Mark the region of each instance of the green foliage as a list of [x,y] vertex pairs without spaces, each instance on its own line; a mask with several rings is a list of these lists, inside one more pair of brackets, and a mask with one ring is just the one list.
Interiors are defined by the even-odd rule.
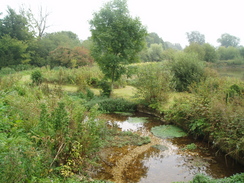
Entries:
[[168,49],[163,51],[163,54],[162,52],[164,60],[171,61],[173,60],[177,51],[177,50],[170,48]]
[[61,31],[59,32],[49,33],[45,34],[41,40],[40,39],[41,43],[45,45],[47,50],[52,51],[59,47],[64,47],[72,49],[76,47],[80,47],[81,45],[81,43],[77,35],[74,33],[70,31]]
[[187,53],[194,53],[198,55],[199,60],[204,61],[210,62],[214,62],[217,61],[218,57],[218,56],[217,52],[213,46],[207,43],[201,45],[197,43],[192,43],[183,50]]
[[23,41],[28,41],[32,39],[33,37],[32,32],[30,32],[28,28],[28,24],[27,19],[23,16],[19,14],[16,13],[15,10],[9,7],[8,6],[7,13],[9,14],[2,19],[0,19],[0,37],[3,36],[8,35],[13,39],[15,39]]
[[47,82],[57,84],[66,84],[64,85],[70,84],[74,84],[79,87],[81,91],[85,91],[88,86],[91,82],[91,78],[96,78],[100,81],[103,77],[103,75],[99,68],[96,66],[85,66],[83,67],[69,69],[61,67],[56,67],[51,70],[48,67],[41,70],[43,74],[43,76]]
[[204,35],[197,31],[191,31],[193,32],[188,33],[190,32],[185,33],[187,34],[187,36],[189,44],[195,43],[201,45],[205,43],[205,35]]
[[0,72],[0,76],[1,75],[13,74],[17,72],[13,69],[9,67],[3,67],[5,68],[1,68]]
[[93,60],[90,55],[89,50],[86,49],[82,47],[76,47],[72,49],[71,48],[63,47],[57,47],[57,48],[49,53],[49,57],[48,57],[51,67],[60,66],[66,67],[69,68],[77,68],[81,66],[90,65],[93,63]]
[[27,63],[30,61],[30,56],[27,50],[28,45],[22,41],[12,38],[8,35],[7,35],[0,37],[0,68],[16,65]]
[[1,133],[0,138],[0,160],[1,158],[0,165],[0,170],[1,182],[25,182],[30,181],[32,177],[37,176],[41,173],[42,169],[41,163],[39,161],[39,154],[37,150],[33,147],[32,143],[29,138],[19,136],[17,137],[8,137],[5,133]]
[[148,56],[146,56],[150,59],[147,61],[158,61],[156,62],[162,61],[163,57],[163,49],[162,44],[151,44],[148,50]]
[[217,51],[216,51],[215,47],[214,47],[211,45],[207,43],[206,42],[203,46],[205,53],[204,57],[204,61],[211,62],[215,62],[217,61],[219,56],[218,55]]
[[[192,94],[190,94],[181,97],[172,102],[167,111],[164,111],[165,116],[165,120],[173,123],[185,129],[197,137],[209,139],[214,142],[214,146],[216,146],[229,155],[241,162],[243,162],[244,145],[243,132],[243,117],[244,111],[243,107],[244,103],[244,98],[242,92],[243,84],[244,83],[238,80],[223,78],[214,78],[210,77],[193,86],[190,90]],[[226,104],[226,92],[228,95],[228,101]]]
[[188,53],[192,53],[197,55],[198,56],[198,60],[203,61],[205,56],[205,51],[203,46],[197,43],[192,43],[184,49],[184,52]]
[[191,84],[200,82],[203,78],[204,74],[204,66],[202,62],[200,62],[197,55],[192,53],[191,54],[182,52],[177,54],[176,55],[173,61],[169,63],[169,65],[170,69],[174,76],[173,81],[174,79],[176,90],[181,92],[184,91],[188,91],[188,88]]
[[41,71],[40,70],[36,70],[31,73],[31,77],[32,83],[36,85],[40,85],[43,81],[43,77]]
[[[6,77],[9,83],[15,83],[7,86],[1,82],[0,103],[0,173],[2,182],[38,182],[45,179],[44,177],[55,175],[60,177],[60,181],[65,180],[61,177],[69,176],[76,174],[83,174],[88,167],[94,166],[94,154],[102,146],[107,133],[107,128],[103,121],[97,120],[98,110],[95,106],[90,109],[88,114],[83,104],[84,100],[63,95],[54,91],[56,90],[43,93],[43,86],[35,87],[31,87],[27,84],[17,85],[18,80],[9,80],[10,76]],[[92,94],[86,94],[91,98]]]
[[189,182],[194,183],[228,183],[226,182],[231,183],[240,183],[244,182],[244,173],[239,173],[241,174],[236,174],[229,177],[219,179],[215,179],[211,178],[208,176],[202,174],[198,174],[195,176],[194,177],[192,181]]
[[37,39],[30,42],[29,43],[29,49],[31,53],[31,59],[30,64],[40,67],[43,66],[50,65],[53,67],[62,65],[68,67],[76,67],[82,65],[86,65],[88,60],[89,61],[90,61],[90,57],[87,49],[85,49],[81,48],[81,43],[77,35],[69,31],[63,31],[59,32],[51,33],[44,34],[44,35],[41,39]]
[[178,51],[182,50],[182,46],[178,43],[172,43],[167,41],[166,43],[165,41],[165,49],[167,50],[168,49],[172,49],[176,51]]
[[113,82],[119,79],[121,75],[125,73],[125,69],[124,65],[137,61],[137,53],[143,49],[144,44],[144,40],[146,33],[146,29],[142,25],[138,18],[133,19],[129,14],[128,8],[125,0],[115,0],[105,4],[100,11],[95,13],[93,19],[90,21],[92,37],[93,45],[92,51],[92,55],[102,71],[107,78],[111,79],[111,87],[113,90]]
[[193,143],[187,145],[182,149],[185,150],[195,150],[197,147],[197,145]]
[[105,80],[103,80],[99,82],[99,85],[102,90],[101,95],[102,96],[106,97],[110,97],[112,90],[111,86],[109,82]]
[[238,46],[240,42],[240,38],[238,38],[234,36],[227,33],[224,34],[223,33],[219,39],[217,39],[217,42],[221,44],[221,46],[226,47],[226,48],[229,47],[236,47]]
[[195,119],[197,120],[193,120],[189,125],[189,131],[196,136],[203,136],[205,135],[204,130],[210,125],[204,120],[206,119]]
[[165,48],[165,44],[163,40],[161,40],[163,39],[159,37],[157,33],[153,32],[149,33],[146,37],[147,47],[149,47],[153,44],[162,45],[162,48]]
[[150,105],[154,108],[158,108],[161,104],[166,102],[168,98],[168,92],[170,91],[171,87],[171,83],[172,77],[169,72],[165,66],[158,63],[150,63],[152,64],[148,64],[144,65],[138,69],[135,80],[133,82],[133,86],[137,88],[137,95],[139,95],[145,101],[146,105]]
[[233,46],[225,47],[221,46],[223,47],[219,47],[217,51],[219,55],[220,60],[229,60],[234,59],[239,57],[240,53],[238,49],[239,48],[231,47]]
[[154,135],[160,138],[170,138],[179,137],[183,137],[187,135],[188,134],[183,131],[183,130],[178,127],[171,125],[160,125],[162,126],[157,126],[152,128],[151,131]]
[[134,112],[136,108],[136,104],[125,99],[121,98],[108,98],[104,97],[106,98],[93,98],[95,99],[90,101],[86,104],[90,109],[93,106],[98,105],[99,107],[98,109],[104,112],[112,113],[113,112]]

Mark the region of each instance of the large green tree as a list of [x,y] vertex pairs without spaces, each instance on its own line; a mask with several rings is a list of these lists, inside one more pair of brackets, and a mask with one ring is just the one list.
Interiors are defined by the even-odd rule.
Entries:
[[59,47],[63,47],[69,49],[74,49],[75,47],[79,47],[81,46],[81,42],[76,34],[72,32],[68,31],[62,31],[60,32],[48,33],[44,35],[41,39],[37,39],[29,44],[29,50],[30,50],[32,54],[31,53],[32,58],[30,64],[38,66],[43,66],[48,64],[48,59],[49,53],[53,51]]
[[221,46],[226,47],[231,47],[229,46],[236,47],[238,46],[240,42],[240,38],[234,36],[227,33],[224,34],[223,33],[219,39],[217,39],[217,42],[221,44]]
[[124,72],[125,74],[125,65],[131,63],[136,62],[138,58],[137,53],[143,49],[145,40],[145,37],[147,33],[146,28],[143,26],[138,18],[132,18],[129,13],[126,0],[113,0],[113,1],[106,3],[98,12],[94,13],[93,18],[90,22],[92,36],[93,46],[91,51],[94,58],[97,63],[107,79],[111,79],[111,88],[113,88],[113,82],[119,79]]
[[22,41],[12,38],[8,35],[4,35],[6,36],[2,36],[0,40],[0,68],[5,67],[28,63],[30,60],[30,56],[27,50],[28,45]]
[[216,50],[214,46],[210,45],[209,43],[205,43],[203,46],[205,53],[204,57],[204,61],[210,62],[214,62],[218,60],[218,55]]
[[191,31],[193,32],[188,32],[186,33],[188,40],[189,44],[196,43],[201,45],[205,43],[205,35],[204,35],[197,31]]
[[202,61],[204,60],[205,51],[203,46],[197,43],[191,43],[189,46],[185,47],[184,52],[189,53],[193,53],[197,55],[198,55],[198,59]]
[[28,23],[27,19],[23,16],[19,14],[16,13],[15,10],[9,7],[8,8],[7,13],[9,14],[2,19],[0,19],[0,36],[7,35],[11,36],[11,38],[17,39],[23,41],[27,41],[33,38],[33,36],[32,32],[29,31]]
[[162,48],[166,47],[163,45],[165,44],[162,38],[159,37],[157,33],[153,32],[151,33],[149,33],[146,37],[147,46],[150,47],[151,44],[160,44],[164,47]]

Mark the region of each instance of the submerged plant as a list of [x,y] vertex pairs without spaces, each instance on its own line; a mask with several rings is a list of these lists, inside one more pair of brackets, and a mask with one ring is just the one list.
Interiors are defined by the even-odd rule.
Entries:
[[160,125],[162,126],[157,126],[152,128],[151,130],[154,135],[160,138],[170,138],[179,137],[183,137],[187,135],[187,133],[186,133],[181,129],[175,126],[171,125]]

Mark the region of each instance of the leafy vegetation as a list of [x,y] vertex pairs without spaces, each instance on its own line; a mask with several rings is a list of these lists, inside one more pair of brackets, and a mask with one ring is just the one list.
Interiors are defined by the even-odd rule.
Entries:
[[[132,134],[119,132],[108,129],[103,121],[97,118],[100,112],[131,112],[136,110],[137,104],[144,105],[164,115],[166,120],[182,128],[192,135],[208,140],[228,155],[243,163],[244,151],[244,86],[243,81],[232,78],[219,77],[217,73],[207,66],[218,67],[226,66],[235,68],[236,65],[241,68],[244,62],[244,46],[239,46],[240,38],[224,33],[217,41],[222,45],[217,48],[205,42],[205,36],[197,31],[187,33],[189,44],[183,51],[180,45],[166,42],[155,33],[146,34],[146,30],[138,18],[132,18],[129,14],[125,0],[115,0],[105,4],[103,8],[95,14],[91,24],[92,38],[81,42],[76,34],[69,31],[45,33],[37,22],[33,24],[33,15],[27,16],[27,12],[17,13],[11,8],[7,7],[7,16],[0,19],[0,153],[0,176],[2,182],[71,182],[82,181],[75,175],[86,175],[96,164],[96,152],[102,147],[109,144],[116,145],[116,140],[120,146],[131,144],[140,145],[150,142],[148,137],[142,138]],[[228,178],[217,180],[201,175],[196,176],[192,182],[243,182],[243,174],[238,174]],[[136,87],[136,96],[132,99],[122,92],[117,99],[115,93],[111,94],[112,89],[123,87],[131,92]],[[168,136],[176,135],[179,130],[174,128],[171,134],[164,134],[170,132],[171,126],[164,126],[153,129],[154,134],[158,132]],[[73,88],[68,92],[63,91],[64,86]],[[31,27],[41,28],[38,32],[31,30]],[[189,144],[186,149],[196,148],[193,144]],[[90,182],[84,176],[82,182]],[[148,63],[131,64],[140,61]],[[244,78],[243,72],[238,78]],[[93,63],[94,58],[98,64]]]
[[203,79],[204,75],[204,66],[202,62],[200,61],[199,60],[197,55],[196,54],[178,53],[173,61],[169,63],[170,69],[174,76],[173,81],[174,79],[175,85],[175,89],[180,92],[184,91],[188,91],[188,88],[191,84],[200,82]]
[[142,25],[138,18],[132,18],[129,14],[126,1],[124,0],[113,0],[113,1],[106,3],[102,9],[99,12],[95,13],[93,18],[90,22],[93,44],[92,50],[92,54],[95,60],[104,74],[106,78],[111,80],[111,89],[113,89],[113,83],[119,79],[121,75],[125,73],[125,69],[124,65],[135,62],[137,59],[137,53],[142,50],[145,36],[146,34],[146,29]]
[[154,108],[158,108],[163,105],[162,104],[166,102],[168,98],[168,93],[171,89],[171,82],[173,77],[167,69],[165,65],[154,63],[150,64],[147,64],[147,65],[143,67],[139,67],[137,70],[136,77],[133,82],[132,85],[137,88],[137,91],[138,97],[142,98],[144,103]]
[[231,156],[242,162],[244,149],[243,138],[243,113],[244,115],[243,107],[244,101],[243,94],[239,95],[239,90],[243,91],[243,82],[234,79],[212,78],[208,78],[208,79],[200,82],[199,84],[192,86],[191,91],[194,94],[184,96],[175,100],[169,108],[164,111],[165,115],[165,119],[182,127],[196,136],[209,139],[219,148]]
[[[75,175],[84,176],[83,181],[86,182],[86,175],[90,168],[96,166],[96,153],[101,148],[108,144],[117,146],[115,142],[122,138],[120,145],[141,145],[151,142],[148,137],[141,137],[112,129],[108,129],[104,121],[98,119],[99,110],[106,111],[129,111],[134,110],[135,105],[123,99],[103,98],[103,102],[87,107],[89,101],[96,100],[96,97],[92,91],[87,89],[85,94],[81,92],[74,94],[67,93],[58,88],[52,89],[45,83],[39,81],[43,74],[39,70],[33,70],[31,80],[23,81],[21,75],[17,74],[5,76],[1,78],[0,87],[0,147],[0,171],[1,181],[6,182],[25,182],[48,181],[48,177],[54,181],[76,182],[80,181]],[[35,83],[34,86],[31,82]]]
[[240,183],[244,181],[244,174],[237,174],[230,177],[228,177],[220,179],[214,179],[207,176],[205,175],[200,174],[196,175],[192,181],[189,182],[192,183],[227,183],[225,182],[232,183]]

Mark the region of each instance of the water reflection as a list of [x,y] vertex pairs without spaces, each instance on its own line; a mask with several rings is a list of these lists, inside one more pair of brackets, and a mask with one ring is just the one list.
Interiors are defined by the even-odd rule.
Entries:
[[[226,167],[224,156],[217,157],[213,155],[216,152],[211,150],[206,143],[194,140],[188,137],[169,139],[160,139],[151,135],[150,129],[154,126],[160,125],[163,123],[156,119],[146,115],[142,115],[138,114],[129,116],[125,116],[117,114],[113,114],[111,115],[107,115],[110,124],[116,124],[121,130],[125,131],[130,130],[138,133],[139,132],[143,135],[149,135],[152,141],[148,146],[149,147],[146,151],[142,151],[143,147],[135,147],[111,148],[104,151],[103,159],[105,163],[100,175],[98,176],[99,178],[114,181],[116,172],[114,167],[118,166],[125,156],[130,156],[131,151],[135,151],[138,155],[133,155],[129,162],[122,163],[124,166],[124,170],[118,170],[121,178],[120,182],[134,182],[147,183],[158,182],[167,183],[179,181],[189,181],[198,173],[202,173],[216,178],[220,178],[244,171],[242,166],[236,164],[231,167]],[[197,144],[197,149],[193,151],[181,149],[186,145],[193,143]],[[150,146],[157,144],[166,146],[166,149],[160,150]],[[139,118],[141,115],[144,119],[136,121],[131,118]],[[144,121],[147,116],[147,122]]]

